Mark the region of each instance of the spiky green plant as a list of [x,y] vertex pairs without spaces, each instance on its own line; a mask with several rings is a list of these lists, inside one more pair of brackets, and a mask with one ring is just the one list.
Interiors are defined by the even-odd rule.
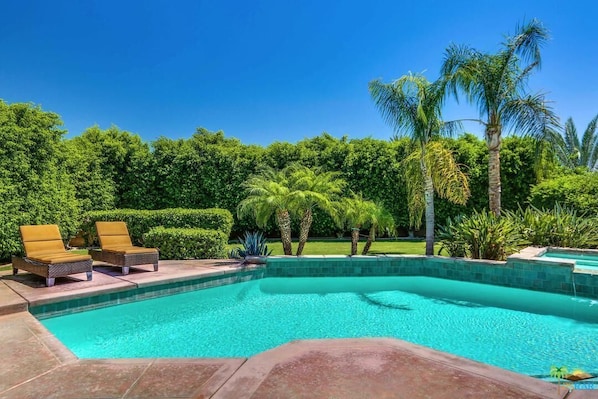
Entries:
[[594,242],[598,236],[598,224],[595,218],[579,213],[576,209],[564,207],[557,203],[553,209],[539,209],[533,206],[513,212],[506,213],[510,219],[521,222],[521,233],[524,239],[532,245],[545,246],[586,248],[590,247]]
[[464,249],[466,256],[476,259],[505,260],[507,256],[517,251],[520,240],[520,226],[510,218],[502,218],[485,209],[457,219],[453,222],[449,220],[448,224],[441,227],[443,244],[450,252],[462,254]]
[[268,247],[266,243],[266,239],[262,232],[244,232],[244,238],[239,237],[239,242],[243,246],[232,249],[229,253],[229,258],[240,259],[252,256],[270,256],[273,250],[268,250]]
[[446,251],[450,257],[467,257],[467,247],[464,239],[461,235],[459,227],[462,221],[462,216],[458,215],[454,219],[448,218],[446,224],[438,227],[437,233],[437,237],[441,245],[438,254],[440,255],[442,251]]

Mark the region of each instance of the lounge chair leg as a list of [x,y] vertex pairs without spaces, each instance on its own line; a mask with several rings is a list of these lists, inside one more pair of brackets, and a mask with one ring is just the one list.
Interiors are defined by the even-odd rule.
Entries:
[[126,266],[122,268],[122,274],[124,275],[128,275],[129,273],[129,268],[130,267]]
[[87,280],[87,281],[91,281],[92,279],[92,273],[93,272],[90,271],[86,272]]
[[51,287],[54,286],[55,282],[55,278],[46,278],[46,285],[47,287]]
[[18,271],[18,268],[14,268],[13,266],[13,275],[17,275]]
[[153,264],[154,268],[154,271],[158,271],[158,262],[157,262]]

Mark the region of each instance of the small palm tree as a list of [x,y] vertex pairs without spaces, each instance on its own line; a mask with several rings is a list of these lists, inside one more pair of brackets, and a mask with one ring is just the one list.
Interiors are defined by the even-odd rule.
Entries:
[[283,249],[285,255],[292,255],[291,224],[290,206],[292,201],[292,197],[287,174],[281,171],[275,171],[272,169],[265,169],[261,174],[250,177],[244,185],[248,195],[245,199],[240,202],[237,209],[238,216],[241,217],[247,214],[252,214],[254,217],[258,226],[263,228],[274,214],[280,232]]
[[370,82],[369,87],[372,97],[386,120],[397,129],[397,134],[409,134],[412,144],[412,156],[407,158],[406,178],[408,185],[410,219],[414,225],[421,222],[422,210],[425,209],[426,236],[426,255],[433,255],[434,247],[434,191],[459,203],[465,203],[470,194],[466,176],[461,173],[449,150],[442,150],[442,143],[435,141],[443,134],[451,135],[460,124],[456,121],[443,122],[441,118],[441,107],[443,102],[445,82],[440,80],[431,84],[424,76],[408,74],[389,84],[385,84],[377,80]]
[[485,136],[489,154],[488,172],[489,176],[489,209],[498,216],[501,208],[500,148],[503,128],[512,127],[515,131],[542,139],[550,130],[558,127],[558,120],[541,93],[529,95],[525,92],[527,80],[532,71],[539,68],[541,63],[540,47],[548,38],[548,32],[539,21],[535,19],[520,27],[514,36],[508,37],[500,52],[493,54],[486,54],[465,46],[452,45],[447,49],[442,69],[442,73],[448,84],[447,88],[457,97],[457,89],[461,89],[465,94],[469,102],[476,104],[479,109],[480,119],[473,119],[485,127]]
[[559,367],[552,365],[550,369],[550,376],[557,379],[558,381],[558,386],[557,391],[560,395],[560,391],[561,379],[563,379],[568,373],[568,369],[564,366]]
[[291,193],[290,207],[294,213],[298,213],[300,218],[300,225],[299,240],[296,255],[301,255],[308,238],[309,232],[313,219],[313,209],[317,207],[332,215],[336,212],[334,201],[341,192],[346,184],[344,180],[340,178],[338,172],[324,172],[317,168],[313,169],[304,166],[294,165],[284,169],[288,176]]
[[376,233],[385,232],[393,232],[395,229],[395,223],[391,213],[381,204],[375,204],[373,211],[369,216],[366,224],[369,224],[369,233],[367,241],[362,251],[362,255],[366,255],[369,251],[373,242],[375,241]]
[[579,167],[584,167],[593,172],[598,170],[598,135],[596,131],[598,123],[598,114],[589,123],[580,141],[577,130],[571,117],[566,121],[562,135],[556,132],[547,135],[547,140],[552,146],[561,164],[566,167],[572,169]]
[[374,202],[370,201],[364,199],[361,194],[352,193],[351,197],[346,197],[340,200],[337,206],[339,210],[335,218],[336,223],[342,228],[349,227],[351,230],[351,256],[356,255],[359,239],[359,234],[362,227],[370,220],[375,211],[376,206]]

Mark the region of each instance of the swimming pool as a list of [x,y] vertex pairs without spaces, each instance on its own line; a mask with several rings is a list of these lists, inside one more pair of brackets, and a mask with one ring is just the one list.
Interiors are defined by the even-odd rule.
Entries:
[[528,375],[547,375],[552,365],[564,365],[571,370],[576,368],[598,372],[598,301],[540,292],[417,276],[394,277],[267,278],[45,319],[40,321],[80,358],[167,357],[247,357],[296,339],[364,337],[394,337]]
[[548,259],[563,260],[571,260],[575,261],[575,267],[579,269],[587,269],[594,270],[598,271],[598,252],[591,251],[583,252],[576,251],[556,250],[549,250],[540,256],[539,258]]

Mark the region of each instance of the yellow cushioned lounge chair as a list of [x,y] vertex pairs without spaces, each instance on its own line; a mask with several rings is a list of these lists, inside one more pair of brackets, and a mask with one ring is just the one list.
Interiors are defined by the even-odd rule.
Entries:
[[74,254],[66,251],[57,225],[27,225],[25,226],[20,226],[20,233],[25,252],[25,258],[12,256],[13,275],[17,274],[19,269],[28,271],[46,278],[46,284],[49,288],[54,285],[56,277],[63,277],[72,274],[86,272],[88,281],[92,279],[92,265],[93,261],[89,255],[84,255]]
[[159,254],[157,248],[149,248],[133,246],[129,234],[126,223],[122,222],[103,222],[97,221],[96,228],[101,248],[101,250],[90,250],[90,254],[94,260],[101,261],[121,267],[123,275],[128,275],[130,266],[148,264],[153,264],[155,272],[158,270],[158,262]]

